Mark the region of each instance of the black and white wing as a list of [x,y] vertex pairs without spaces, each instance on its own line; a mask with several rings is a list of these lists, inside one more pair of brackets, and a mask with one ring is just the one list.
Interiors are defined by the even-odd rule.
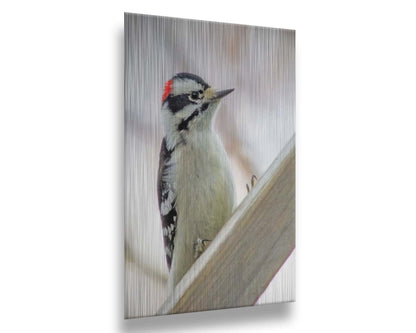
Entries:
[[162,222],[163,235],[164,241],[167,264],[170,271],[170,269],[173,257],[174,244],[177,222],[177,214],[175,206],[176,196],[174,189],[170,172],[170,168],[172,167],[172,163],[171,158],[173,150],[168,150],[166,146],[166,141],[164,137],[161,145],[158,175],[158,198],[160,214]]

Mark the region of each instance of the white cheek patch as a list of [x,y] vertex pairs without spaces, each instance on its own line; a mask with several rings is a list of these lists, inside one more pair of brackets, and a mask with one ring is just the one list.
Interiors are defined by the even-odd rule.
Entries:
[[187,118],[200,106],[197,104],[190,104],[186,106],[181,110],[175,113],[175,117],[183,119],[183,118]]

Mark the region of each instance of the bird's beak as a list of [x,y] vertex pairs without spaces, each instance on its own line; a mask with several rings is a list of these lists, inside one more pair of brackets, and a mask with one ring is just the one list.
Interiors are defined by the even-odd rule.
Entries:
[[234,87],[233,89],[228,89],[215,92],[214,97],[213,95],[213,99],[220,99],[224,97],[234,91]]
[[235,90],[233,89],[229,89],[220,91],[216,91],[216,90],[212,88],[208,88],[205,92],[205,97],[207,101],[212,101],[219,100],[227,95],[233,91]]

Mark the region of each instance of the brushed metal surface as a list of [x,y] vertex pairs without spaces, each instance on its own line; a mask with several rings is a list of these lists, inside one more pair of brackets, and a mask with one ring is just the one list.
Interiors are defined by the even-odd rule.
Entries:
[[[295,132],[295,31],[287,30],[178,19],[125,13],[125,238],[125,317],[129,318],[154,315],[166,297],[166,284],[168,273],[164,256],[162,233],[157,204],[156,181],[160,143],[163,137],[160,114],[161,98],[165,82],[178,72],[189,72],[199,75],[215,88],[235,88],[234,92],[222,103],[216,119],[216,128],[224,144],[231,161],[239,203],[246,194],[245,185],[253,174],[262,175]],[[294,254],[292,254],[256,304],[294,300]]]

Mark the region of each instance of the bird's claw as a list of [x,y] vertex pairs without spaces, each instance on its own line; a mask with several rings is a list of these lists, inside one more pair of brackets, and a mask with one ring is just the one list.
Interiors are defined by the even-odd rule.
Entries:
[[253,174],[251,178],[251,188],[248,183],[247,185],[246,183],[246,187],[248,194],[250,191],[254,186],[255,184],[256,181],[257,183],[257,177]]
[[208,246],[208,242],[211,242],[211,240],[198,238],[195,242],[194,240],[193,249],[194,247],[194,257],[195,259],[199,257],[204,251],[207,247]]

